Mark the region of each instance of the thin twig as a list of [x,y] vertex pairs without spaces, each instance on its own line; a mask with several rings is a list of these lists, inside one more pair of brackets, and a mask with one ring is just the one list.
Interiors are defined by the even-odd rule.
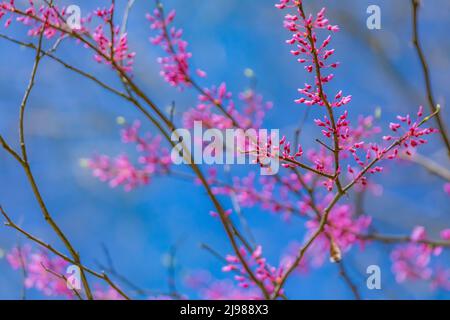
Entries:
[[[41,262],[41,265],[44,269],[47,272],[62,280],[66,285],[68,282],[68,280],[66,276],[62,274],[60,274],[53,270],[47,267]],[[71,289],[74,294],[79,300],[83,300],[82,296],[81,295],[76,288],[71,288]]]
[[[433,94],[433,90],[431,82],[431,77],[428,64],[422,47],[419,35],[418,26],[418,17],[419,13],[420,1],[418,0],[411,0],[412,6],[413,35],[413,43],[415,47],[420,60],[424,78],[426,89],[426,93],[428,102],[431,112],[436,112],[437,108],[437,104]],[[442,118],[438,113],[435,118],[438,126],[440,134],[447,150],[448,155],[450,158],[450,140],[447,133],[446,127]]]
[[61,258],[66,261],[76,266],[90,274],[96,277],[105,281],[123,297],[128,300],[130,299],[115,283],[111,281],[109,277],[104,273],[100,273],[93,270],[80,263],[79,261],[76,261],[54,248],[54,247],[35,236],[30,233],[19,226],[11,219],[4,209],[0,205],[0,212],[6,220],[5,225],[14,229],[35,243],[44,248],[48,250]]
[[361,295],[357,287],[352,280],[348,274],[348,273],[344,266],[343,261],[339,261],[337,264],[339,269],[339,273],[344,280],[345,282],[351,290],[356,300],[361,300]]

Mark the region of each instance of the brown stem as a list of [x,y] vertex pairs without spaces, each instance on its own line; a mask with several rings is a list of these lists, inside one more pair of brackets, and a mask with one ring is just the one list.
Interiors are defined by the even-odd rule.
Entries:
[[121,289],[110,280],[105,273],[100,273],[93,270],[89,268],[84,265],[79,261],[78,262],[59,251],[49,244],[28,232],[19,226],[15,223],[0,205],[0,213],[2,214],[6,221],[5,225],[14,229],[26,237],[40,246],[48,250],[61,258],[66,261],[77,266],[82,270],[96,277],[105,281],[123,297],[129,301],[129,298]]
[[[417,54],[420,60],[421,65],[425,83],[426,89],[427,98],[430,109],[433,113],[437,111],[437,104],[433,94],[433,90],[431,82],[431,77],[428,65],[421,43],[419,35],[418,26],[418,17],[420,2],[419,0],[411,0],[412,4],[413,35],[413,43],[416,49]],[[447,150],[448,155],[450,158],[450,140],[447,133],[446,127],[443,120],[438,113],[436,116],[436,122],[439,128],[439,132]]]
[[[320,98],[325,105],[332,125],[333,133],[334,150],[333,150],[335,169],[335,173],[334,178],[338,191],[342,191],[342,185],[339,178],[340,170],[340,153],[339,138],[335,119],[333,109],[331,105],[326,97],[323,87],[321,71],[318,54],[313,36],[312,28],[310,24],[306,25],[307,35],[308,42],[311,47],[311,54],[312,54],[315,67],[316,79],[319,91]],[[300,13],[303,19],[306,20],[306,16],[304,11],[302,2],[299,2],[298,7]]]
[[[26,107],[32,90],[34,86],[38,67],[42,57],[42,44],[46,21],[45,21],[40,34],[33,67],[31,73],[29,82],[20,106],[19,123],[19,134],[21,153],[21,161],[19,161],[25,172],[31,186],[36,199],[40,207],[46,221],[50,225],[57,235],[62,241],[71,254],[75,262],[80,263],[80,259],[78,254],[66,236],[62,231],[49,213],[37,185],[29,164],[25,139],[24,124]],[[81,274],[82,281],[88,299],[92,299],[92,294],[84,272],[82,269]],[[18,160],[14,153],[10,153]],[[5,145],[3,138],[1,143]]]

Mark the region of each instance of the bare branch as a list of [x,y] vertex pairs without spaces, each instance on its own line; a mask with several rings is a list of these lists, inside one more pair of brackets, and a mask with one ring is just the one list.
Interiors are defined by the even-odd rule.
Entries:
[[97,272],[89,268],[84,265],[79,261],[72,259],[42,240],[28,232],[16,224],[9,216],[4,209],[0,205],[0,213],[2,214],[6,221],[5,225],[14,229],[25,236],[30,240],[42,247],[46,249],[68,262],[79,267],[81,271],[82,270],[96,277],[105,281],[123,297],[129,301],[129,297],[115,284],[114,284],[104,272],[102,273]]
[[[421,43],[419,35],[418,26],[418,18],[420,2],[419,0],[411,0],[412,6],[413,33],[413,43],[415,47],[420,60],[421,65],[425,82],[427,96],[428,102],[431,112],[435,113],[438,109],[438,105],[434,97],[433,92],[430,73],[428,65]],[[436,114],[436,120],[439,130],[441,136],[447,150],[448,155],[450,158],[450,140],[448,136],[446,127],[442,118],[439,114]]]

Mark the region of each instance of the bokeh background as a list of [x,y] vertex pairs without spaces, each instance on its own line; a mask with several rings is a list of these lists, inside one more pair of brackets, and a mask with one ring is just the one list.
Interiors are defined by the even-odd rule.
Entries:
[[[112,155],[134,151],[121,143],[116,118],[121,115],[130,121],[141,117],[130,106],[53,62],[44,59],[38,72],[38,79],[28,107],[26,126],[31,164],[50,210],[78,249],[85,263],[93,266],[106,260],[102,246],[107,247],[118,271],[142,287],[157,291],[167,291],[168,281],[166,259],[170,247],[177,243],[176,263],[176,283],[179,291],[197,299],[197,293],[184,284],[184,278],[194,270],[207,270],[217,279],[226,278],[217,259],[201,248],[199,243],[207,243],[223,254],[230,252],[222,226],[207,213],[213,208],[203,190],[190,182],[156,177],[149,186],[127,193],[120,189],[112,189],[92,177],[90,172],[80,167],[80,160],[98,152]],[[278,128],[291,137],[304,116],[305,108],[292,102],[297,96],[296,89],[304,83],[305,73],[292,57],[284,42],[289,36],[282,26],[283,13],[274,8],[274,0],[165,0],[165,7],[177,9],[176,24],[183,28],[193,56],[192,65],[208,71],[208,79],[201,83],[206,86],[224,81],[235,95],[250,85],[243,71],[250,67],[256,74],[258,91],[275,106],[267,115],[265,127]],[[331,43],[337,50],[336,57],[342,64],[330,89],[341,89],[354,96],[349,108],[353,120],[360,114],[373,114],[378,106],[383,112],[379,124],[386,124],[397,115],[416,111],[418,106],[425,103],[421,68],[412,44],[410,0],[335,0],[306,1],[308,10],[327,6],[329,18],[342,28]],[[368,194],[364,204],[365,212],[373,216],[375,225],[386,233],[408,234],[414,225],[425,225],[433,238],[442,228],[450,226],[449,197],[443,191],[443,181],[415,165],[408,163],[388,170],[375,179],[384,185],[381,197]],[[430,290],[426,283],[396,284],[390,269],[389,254],[391,247],[386,245],[372,245],[361,251],[355,248],[345,257],[350,275],[361,290],[364,298],[379,299],[423,298],[428,299],[449,299],[450,292]],[[175,100],[178,120],[183,110],[195,105],[196,94],[192,91],[181,93],[165,84],[159,75],[159,66],[155,60],[162,52],[149,43],[150,30],[144,15],[153,9],[154,1],[137,0],[130,15],[129,28],[130,45],[136,51],[135,78],[159,105],[168,106]],[[450,78],[450,2],[446,0],[424,0],[420,16],[421,37],[430,65],[435,95],[443,107],[442,116],[450,124],[448,105]],[[33,52],[1,40],[0,47],[0,131],[16,148],[18,111],[33,61]],[[60,248],[59,242],[45,224],[23,173],[17,164],[4,152],[0,152],[0,202],[22,226]],[[271,263],[277,264],[283,249],[292,241],[302,241],[304,232],[303,221],[286,224],[280,217],[255,209],[243,211]],[[326,263],[322,268],[292,278],[287,287],[290,298],[309,299],[353,298],[342,280],[335,265]],[[3,255],[16,244],[24,244],[28,241],[9,228],[0,227],[0,299],[15,299],[21,297],[21,273],[11,270]],[[110,83],[118,83],[108,68],[95,63],[87,50],[67,42],[60,47],[58,54],[75,65],[91,71]],[[366,266],[377,263],[382,269],[382,291],[366,290]],[[448,159],[437,136],[421,152],[448,168]],[[382,30],[371,30],[366,28],[367,8],[372,3],[382,8]],[[109,1],[71,0],[57,3],[80,5],[83,13],[107,5]],[[309,120],[304,127],[301,140],[308,147],[318,134]],[[26,40],[23,29],[14,25],[1,32]],[[26,294],[30,298],[46,298],[33,289]],[[119,13],[127,1],[118,0]],[[319,114],[311,112],[309,119]],[[153,131],[146,123],[143,128]]]

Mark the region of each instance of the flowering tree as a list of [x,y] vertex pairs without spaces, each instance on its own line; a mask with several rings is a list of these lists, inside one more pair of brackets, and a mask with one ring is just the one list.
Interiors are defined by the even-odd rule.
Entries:
[[[113,270],[98,271],[86,265],[68,236],[49,210],[32,168],[25,135],[25,118],[31,92],[34,87],[41,61],[48,58],[119,98],[140,112],[141,118],[129,124],[122,119],[121,142],[136,146],[138,157],[124,153],[117,156],[95,155],[82,163],[93,175],[113,188],[121,187],[128,192],[144,187],[160,176],[188,179],[205,193],[212,206],[209,214],[221,224],[230,252],[218,252],[207,244],[202,246],[221,260],[222,270],[231,281],[213,280],[201,273],[192,274],[186,282],[204,299],[287,299],[296,293],[286,289],[286,284],[300,273],[322,266],[330,261],[338,266],[342,278],[357,299],[362,298],[358,287],[349,275],[344,264],[348,252],[358,246],[361,250],[377,242],[391,244],[392,271],[397,282],[427,281],[433,288],[450,289],[450,269],[445,264],[444,250],[450,248],[450,229],[443,227],[439,237],[430,238],[423,226],[416,226],[409,235],[391,236],[375,227],[369,212],[362,212],[352,201],[354,195],[380,190],[371,177],[384,174],[384,167],[396,167],[402,164],[401,159],[412,159],[449,180],[446,170],[424,161],[417,154],[417,150],[430,139],[442,139],[446,148],[450,149],[439,105],[435,102],[427,62],[418,33],[418,1],[412,0],[414,43],[423,69],[430,111],[426,112],[421,105],[411,115],[399,116],[389,124],[378,126],[374,117],[361,115],[358,121],[350,121],[355,113],[351,96],[344,90],[333,92],[331,84],[339,70],[338,53],[332,47],[332,35],[340,30],[325,15],[325,9],[310,13],[305,9],[308,1],[282,0],[274,6],[285,13],[284,23],[292,56],[298,61],[298,69],[305,73],[306,83],[298,89],[298,96],[291,107],[317,109],[321,116],[313,120],[321,135],[312,144],[300,143],[298,135],[292,140],[283,135],[279,140],[262,143],[258,137],[236,153],[254,154],[256,166],[251,166],[246,174],[223,169],[222,165],[201,165],[195,162],[187,141],[177,135],[176,127],[192,129],[197,121],[212,129],[258,129],[264,127],[266,113],[274,107],[252,88],[241,93],[236,100],[226,83],[208,84],[207,72],[192,66],[190,53],[181,29],[175,26],[175,11],[166,11],[162,3],[157,1],[154,10],[145,17],[151,29],[151,44],[162,54],[158,61],[164,81],[186,95],[191,91],[198,94],[198,103],[177,119],[173,107],[169,113],[159,106],[135,78],[134,61],[136,54],[130,47],[126,30],[126,20],[133,1],[127,7],[122,24],[117,23],[116,3],[112,1],[110,7],[98,9],[82,18],[76,29],[67,22],[72,13],[67,8],[58,6],[51,1],[23,6],[9,0],[0,3],[0,16],[6,29],[14,22],[25,26],[29,40],[24,41],[1,33],[0,38],[34,51],[35,58],[28,85],[19,108],[19,149],[15,148],[0,135],[0,142],[4,149],[19,165],[26,175],[44,219],[64,246],[62,250],[26,230],[3,207],[1,211],[7,225],[28,238],[33,246],[16,246],[6,255],[11,268],[24,271],[24,287],[37,289],[45,295],[84,299],[185,298],[184,294],[174,290],[168,293],[152,293],[134,288],[135,296],[126,291],[128,283]],[[263,247],[255,238],[242,210],[256,208],[279,215],[287,223],[300,223],[306,230],[300,237],[280,248],[280,260],[272,263],[265,257]],[[120,83],[120,88],[105,82],[97,76],[67,62],[57,54],[60,44],[71,40],[87,49],[96,62],[113,71]],[[72,264],[80,269],[81,288],[67,286],[66,268]],[[258,166],[265,167],[267,159],[279,161],[282,167],[279,173],[258,177]],[[179,144],[187,163],[181,172],[172,162],[171,151]],[[142,132],[144,123],[156,129],[158,134]],[[435,121],[438,129],[431,127]]]

